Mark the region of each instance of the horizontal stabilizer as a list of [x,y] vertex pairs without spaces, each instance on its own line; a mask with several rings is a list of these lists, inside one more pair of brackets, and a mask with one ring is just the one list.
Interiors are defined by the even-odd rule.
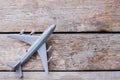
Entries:
[[11,67],[12,69],[16,69],[14,68],[19,64],[16,62],[8,62],[7,65]]

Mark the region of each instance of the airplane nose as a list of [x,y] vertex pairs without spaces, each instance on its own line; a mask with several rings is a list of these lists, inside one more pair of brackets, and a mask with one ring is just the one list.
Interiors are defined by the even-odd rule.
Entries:
[[52,29],[55,29],[56,27],[56,25],[55,24],[51,25],[53,26]]
[[51,28],[53,31],[56,27],[56,25],[54,23],[52,26],[51,24]]

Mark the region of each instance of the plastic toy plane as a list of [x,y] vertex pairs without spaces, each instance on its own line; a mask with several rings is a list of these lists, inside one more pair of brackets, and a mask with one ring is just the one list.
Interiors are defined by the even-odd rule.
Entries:
[[10,62],[9,61],[8,66],[12,67],[13,70],[15,70],[19,78],[22,78],[23,74],[22,73],[21,65],[23,65],[35,52],[39,52],[38,53],[41,58],[44,69],[47,74],[48,74],[49,70],[48,72],[48,63],[47,56],[46,43],[46,39],[51,35],[54,30],[56,26],[55,24],[53,25],[52,25],[46,30],[44,32],[41,36],[32,36],[32,35],[34,32],[33,30],[30,34],[30,35],[21,35],[23,34],[23,30],[20,34],[15,34],[7,36],[14,39],[17,39],[26,43],[32,46],[28,49],[28,50],[19,61],[15,62]]

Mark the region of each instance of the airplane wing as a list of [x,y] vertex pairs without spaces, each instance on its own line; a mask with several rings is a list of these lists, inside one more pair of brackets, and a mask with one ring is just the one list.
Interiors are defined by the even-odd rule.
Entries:
[[9,35],[8,36],[8,37],[22,41],[30,45],[31,45],[36,41],[38,37],[37,36],[25,35],[13,34]]
[[46,47],[46,43],[44,43],[37,51],[38,53],[41,58],[42,64],[43,64],[43,68],[44,68],[46,73],[48,74],[48,67],[47,54]]

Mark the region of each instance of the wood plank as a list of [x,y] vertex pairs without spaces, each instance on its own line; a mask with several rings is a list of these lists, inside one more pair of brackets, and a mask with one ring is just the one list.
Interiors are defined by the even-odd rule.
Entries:
[[41,32],[44,30],[50,25],[54,23],[57,24],[56,32],[72,32],[91,31],[120,31],[120,8],[119,3],[120,5],[120,0],[78,0],[28,0],[0,0],[0,32],[18,32],[22,29],[25,29],[26,31],[30,31],[34,29],[39,32],[40,30]]
[[[120,78],[120,72],[50,72],[47,76],[45,73],[41,72],[24,72],[24,78],[22,79],[21,80],[119,80]],[[18,79],[18,78],[14,72],[0,72],[0,80],[19,80],[21,79]]]
[[[53,47],[48,54],[48,56],[53,56],[53,58],[49,63],[49,69],[52,70],[110,70],[108,69],[115,70],[120,70],[120,35],[118,34],[54,34],[48,39],[47,44],[48,46],[52,45]],[[6,65],[7,62],[12,61],[16,61],[21,58],[22,55],[25,54],[26,48],[27,50],[29,46],[26,44],[22,42],[12,39],[7,38],[7,35],[9,34],[0,34],[0,70],[11,70],[11,68]],[[24,70],[43,70],[41,61],[39,57],[40,56],[33,56],[23,67]]]

